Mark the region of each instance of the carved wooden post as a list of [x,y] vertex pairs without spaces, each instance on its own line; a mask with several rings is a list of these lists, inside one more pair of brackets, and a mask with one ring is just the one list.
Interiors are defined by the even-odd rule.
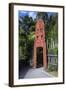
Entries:
[[33,68],[36,68],[36,48],[34,44],[34,55],[33,59],[34,57],[33,61],[34,59],[33,64]]
[[33,63],[33,67],[36,68],[37,64],[37,53],[36,55],[37,49],[38,47],[42,47],[43,49],[43,66],[46,70],[47,66],[47,61],[46,48],[45,35],[45,27],[44,23],[42,19],[38,19],[40,20],[37,20],[35,30],[35,35],[34,48],[34,52]]

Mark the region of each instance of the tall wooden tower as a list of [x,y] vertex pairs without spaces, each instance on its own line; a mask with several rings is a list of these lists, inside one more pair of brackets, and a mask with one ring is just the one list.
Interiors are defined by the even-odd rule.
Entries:
[[[43,66],[46,70],[47,66],[47,58],[46,51],[46,47],[45,34],[45,25],[42,19],[38,19],[40,20],[37,20],[35,28],[35,35],[34,48],[34,52],[33,63],[33,67],[36,68],[37,66],[37,48],[42,48],[43,58]],[[39,57],[40,57],[40,56],[39,55]],[[41,59],[40,58],[40,60],[41,60]]]

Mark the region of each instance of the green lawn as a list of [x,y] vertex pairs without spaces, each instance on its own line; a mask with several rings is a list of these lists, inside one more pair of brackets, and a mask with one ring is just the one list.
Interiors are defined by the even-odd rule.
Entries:
[[47,72],[52,75],[56,77],[58,76],[58,72],[56,71],[50,71],[48,70]]

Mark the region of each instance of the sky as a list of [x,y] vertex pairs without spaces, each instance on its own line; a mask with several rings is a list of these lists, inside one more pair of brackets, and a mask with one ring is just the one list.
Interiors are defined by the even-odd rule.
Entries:
[[23,16],[23,17],[28,15],[28,16],[33,18],[34,20],[36,18],[37,12],[27,11],[19,11],[19,16]]
[[[19,11],[19,16],[23,16],[22,17],[29,15],[28,16],[33,18],[33,20],[36,18],[37,12],[31,11]],[[51,12],[46,12],[48,13],[48,17],[49,16],[56,14],[56,13]]]

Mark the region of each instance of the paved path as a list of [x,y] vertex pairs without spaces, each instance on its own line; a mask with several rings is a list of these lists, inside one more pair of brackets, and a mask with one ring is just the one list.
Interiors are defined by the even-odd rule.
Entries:
[[38,68],[32,69],[32,68],[28,70],[29,71],[25,74],[24,78],[42,78],[53,77],[48,73],[41,67],[42,68]]

